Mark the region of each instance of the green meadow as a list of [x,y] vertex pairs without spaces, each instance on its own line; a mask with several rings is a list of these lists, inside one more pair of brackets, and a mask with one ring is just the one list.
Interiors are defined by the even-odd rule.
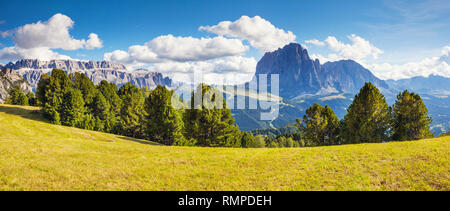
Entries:
[[0,105],[0,190],[446,190],[450,190],[450,136],[416,141],[306,148],[265,148],[259,149],[186,147],[162,146],[153,142],[109,134],[50,124],[40,115],[35,107]]

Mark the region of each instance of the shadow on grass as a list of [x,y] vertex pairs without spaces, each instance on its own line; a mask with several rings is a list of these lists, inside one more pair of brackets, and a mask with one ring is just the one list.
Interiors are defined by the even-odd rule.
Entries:
[[[40,111],[40,110],[29,109],[23,107],[6,105],[0,105],[0,113],[6,113],[6,114],[19,116],[26,119],[52,124],[51,122],[46,119]],[[142,144],[153,145],[157,146],[161,146],[163,145],[157,143],[145,140],[138,139],[130,137],[122,136],[116,136],[119,138],[127,141],[131,141]]]
[[149,141],[140,139],[136,139],[131,137],[122,136],[118,136],[118,138],[129,141],[132,141],[137,143],[150,145],[159,146],[164,146],[162,145],[161,144]]
[[4,105],[0,105],[0,112],[6,113],[7,114],[19,116],[26,119],[43,122],[48,123],[50,123],[47,119],[46,120],[40,111],[41,110],[37,110],[22,108],[23,107]]

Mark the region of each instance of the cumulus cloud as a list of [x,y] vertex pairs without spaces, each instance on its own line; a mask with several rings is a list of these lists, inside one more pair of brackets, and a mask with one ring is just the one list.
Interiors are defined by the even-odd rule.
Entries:
[[410,78],[416,76],[422,76],[427,77],[430,75],[438,75],[446,77],[450,77],[450,72],[449,57],[450,46],[445,46],[442,51],[442,55],[440,57],[436,57],[426,58],[421,61],[417,62],[411,62],[404,64],[397,65],[393,65],[388,63],[374,64],[370,64],[364,65],[373,71],[376,76],[385,79],[399,79]]
[[170,62],[158,63],[151,66],[149,70],[163,73],[170,76],[177,81],[192,82],[192,74],[197,71],[202,73],[203,77],[203,82],[212,84],[217,83],[221,80],[220,83],[230,84],[241,83],[244,81],[250,80],[256,69],[257,61],[252,57],[249,58],[240,56],[231,56],[207,61],[185,62]]
[[94,49],[103,47],[102,41],[100,39],[97,34],[91,33],[88,40],[82,39],[75,39],[70,35],[69,30],[73,28],[75,22],[69,17],[62,14],[56,14],[48,20],[43,22],[39,21],[35,23],[27,24],[17,28],[17,29],[1,32],[1,37],[12,36],[15,46],[4,48],[0,50],[0,59],[4,59],[15,60],[27,58],[35,58],[45,60],[71,58],[53,51],[52,49],[72,50],[83,49]]
[[210,26],[200,26],[199,30],[207,31],[221,36],[225,36],[237,38],[241,39],[246,40],[254,47],[264,52],[273,51],[285,45],[295,41],[296,37],[291,31],[286,31],[282,29],[277,28],[272,24],[268,21],[258,16],[251,18],[247,16],[242,16],[241,18],[233,22],[229,21],[222,21],[216,25]]
[[46,47],[41,47],[26,49],[15,46],[11,47],[7,47],[2,49],[0,49],[0,59],[13,61],[23,59],[38,59],[42,60],[63,59],[72,59],[68,56],[62,55],[58,53],[53,51]]
[[353,34],[347,37],[351,42],[351,44],[345,44],[339,41],[333,36],[329,36],[325,41],[330,49],[338,53],[341,58],[347,59],[360,60],[370,56],[375,59],[377,59],[379,55],[383,53],[383,51],[379,49],[372,44],[368,41],[356,35]]
[[103,46],[103,41],[99,39],[98,35],[94,33],[92,33],[89,35],[89,39],[86,42],[85,47],[86,49],[91,50],[97,48],[102,48]]
[[17,46],[26,49],[39,47],[58,48],[65,50],[74,50],[78,49],[83,48],[86,43],[85,39],[79,40],[75,39],[70,35],[69,30],[73,27],[74,23],[71,18],[65,15],[61,14],[56,14],[49,19],[50,20],[44,22],[38,21],[37,23],[27,24],[15,30],[13,40]]
[[315,44],[319,46],[325,46],[329,49],[334,52],[329,54],[326,56],[315,54],[312,55],[313,58],[317,58],[323,63],[329,61],[335,61],[345,59],[351,59],[359,62],[363,62],[365,58],[370,58],[377,59],[379,55],[384,53],[383,51],[376,47],[371,43],[367,40],[354,34],[346,37],[350,40],[350,43],[346,43],[339,41],[336,37],[332,36],[327,37],[323,42],[316,40],[309,40],[304,42],[308,43]]
[[126,51],[118,50],[106,53],[104,55],[105,60],[119,62],[127,64],[140,63],[157,63],[171,61],[181,62],[192,61],[201,61],[223,57],[240,55],[246,52],[249,48],[243,44],[241,40],[224,38],[220,36],[212,38],[175,37],[175,36],[169,34],[169,35],[160,36],[142,45],[138,45],[130,46],[127,52]]
[[316,39],[312,39],[314,40],[306,40],[305,43],[310,44],[312,44],[318,46],[325,46],[325,43]]

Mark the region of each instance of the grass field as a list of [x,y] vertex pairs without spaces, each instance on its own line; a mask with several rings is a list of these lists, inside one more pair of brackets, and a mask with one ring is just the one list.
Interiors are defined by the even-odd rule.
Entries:
[[23,107],[0,105],[0,190],[446,190],[450,190],[450,137],[407,142],[398,142],[375,144],[366,144],[310,148],[248,149],[210,148],[160,146],[151,142],[96,132],[54,125],[45,122],[33,107]]

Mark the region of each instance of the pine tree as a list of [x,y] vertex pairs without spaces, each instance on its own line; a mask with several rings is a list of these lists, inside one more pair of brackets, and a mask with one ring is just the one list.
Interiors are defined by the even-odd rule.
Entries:
[[[200,84],[192,95],[191,100],[191,109],[187,109],[185,113],[185,125],[186,131],[185,136],[189,139],[193,139],[197,140],[197,145],[201,146],[222,147],[241,147],[241,134],[238,128],[234,123],[234,118],[232,118],[231,111],[227,108],[225,100],[221,95],[223,94],[212,87],[204,84]],[[203,103],[196,104],[195,98],[200,99]]]
[[62,125],[71,126],[80,126],[83,119],[84,112],[85,110],[83,96],[80,90],[72,88],[73,89],[66,89],[65,93],[63,94],[63,98],[60,112],[61,122]]
[[89,109],[89,111],[92,111],[92,104],[94,100],[95,91],[96,91],[95,87],[92,81],[83,73],[76,72],[69,75],[69,78],[71,78],[76,89],[80,90],[83,96],[86,105]]
[[345,143],[381,142],[387,140],[390,121],[390,116],[388,106],[385,100],[385,98],[375,86],[370,83],[366,83],[355,97],[351,105],[350,105],[344,118],[344,125],[342,137]]
[[174,91],[169,91],[165,86],[158,85],[155,89],[151,91],[145,101],[146,119],[146,127],[145,131],[147,136],[149,140],[164,144],[165,145],[170,145],[179,144],[184,145],[185,139],[182,133],[183,129],[182,110],[176,110],[172,105],[172,96],[174,93]]
[[37,102],[39,106],[44,107],[47,102],[48,104],[48,100],[50,100],[46,98],[46,90],[50,88],[49,86],[50,84],[51,76],[47,74],[43,74],[40,78],[37,85],[36,92]]
[[110,110],[116,114],[119,114],[120,112],[121,103],[122,103],[120,98],[117,92],[117,86],[113,83],[109,83],[105,80],[104,80],[99,83],[98,88],[110,105]]
[[31,106],[37,106],[37,98],[36,98],[34,93],[32,92],[30,92],[26,95],[28,99],[28,104]]
[[430,130],[429,126],[432,121],[431,117],[427,116],[428,111],[420,96],[417,94],[408,92],[406,89],[405,91],[397,95],[397,99],[395,103],[392,107],[393,116],[392,129],[392,139],[400,141],[411,140],[416,140],[433,136]]
[[140,89],[128,82],[128,83],[122,86],[119,90],[119,95],[123,101],[120,111],[120,122],[121,134],[132,137],[140,138],[144,137],[144,133],[143,122],[145,114],[144,105],[145,100],[143,95]]
[[[316,103],[312,106],[306,110],[306,115],[303,116],[303,121],[306,125],[301,127],[302,131],[304,132],[307,146],[314,146],[333,145],[338,144],[339,120],[332,109],[327,105],[324,107]],[[300,121],[297,122],[301,123]]]
[[52,123],[57,124],[61,124],[61,118],[60,114],[62,109],[61,104],[62,106],[63,97],[64,93],[70,89],[73,89],[73,83],[64,71],[59,69],[53,69],[51,75],[51,76],[44,74],[41,78],[38,84],[37,94],[44,114]]
[[6,104],[19,105],[25,105],[25,106],[29,105],[28,101],[28,97],[23,93],[19,86],[14,86],[9,92],[9,96],[5,101]]
[[113,83],[108,83],[105,79],[104,81],[103,79],[97,87],[97,88],[102,94],[103,95],[110,106],[108,117],[106,121],[105,123],[104,121],[105,126],[104,130],[107,132],[114,133],[118,134],[120,131],[120,122],[119,120],[120,110],[122,102],[117,92],[117,86]]

